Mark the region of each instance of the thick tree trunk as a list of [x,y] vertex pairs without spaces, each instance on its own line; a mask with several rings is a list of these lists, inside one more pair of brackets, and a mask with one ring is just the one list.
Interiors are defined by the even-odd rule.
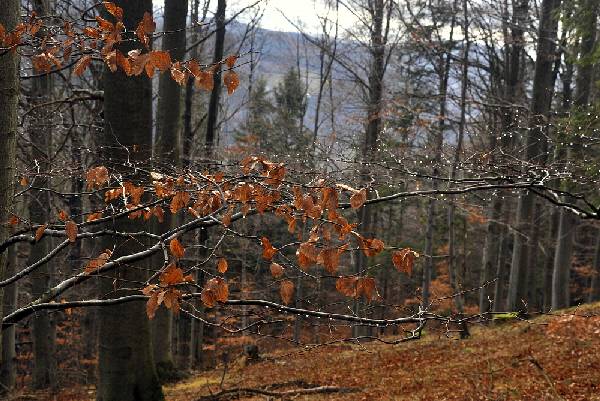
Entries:
[[[495,268],[497,266],[500,249],[500,226],[499,221],[502,214],[503,199],[497,194],[492,202],[492,208],[487,217],[488,222],[484,247],[483,254],[483,259],[480,277],[479,306],[480,313],[487,312],[492,309],[493,291],[493,287],[488,283],[496,273]],[[501,277],[495,276],[497,281],[503,280]]]
[[[41,311],[32,317],[32,332],[34,365],[32,373],[32,384],[34,388],[39,389],[52,387],[56,385],[55,327],[53,315],[47,311]],[[32,164],[31,168],[38,167],[38,174],[33,180],[35,188],[48,188],[50,183],[46,175],[50,171],[49,152],[51,148],[51,137],[52,133],[48,131],[48,121],[51,117],[46,108],[42,107],[37,109],[33,116],[30,136],[31,150],[30,155]],[[30,222],[44,224],[48,222],[48,207],[50,200],[48,190],[30,190],[29,209]],[[51,99],[53,82],[51,75],[44,75],[33,80],[32,95],[30,100],[33,105],[45,103]],[[50,286],[51,268],[52,264],[45,264],[30,274],[32,294],[34,300],[45,292]],[[47,254],[51,239],[45,237],[31,246],[28,265],[35,263]],[[34,8],[38,15],[45,16],[50,14],[48,0],[35,0]]]
[[[526,159],[530,162],[537,164],[544,164],[547,157],[547,144],[546,129],[551,97],[554,91],[552,85],[553,71],[552,66],[554,62],[557,38],[558,18],[557,13],[562,0],[544,0],[541,6],[541,16],[538,32],[537,53],[533,86],[533,96],[531,104],[529,126],[526,144]],[[516,234],[514,242],[507,301],[508,310],[515,310],[526,293],[526,281],[528,266],[531,228],[534,199],[535,195],[529,190],[520,195],[517,208]]]
[[[12,325],[5,329],[3,334],[1,347],[3,355],[1,356],[0,371],[0,396],[5,392],[10,392],[16,383],[16,349],[15,344],[16,325]],[[5,287],[3,299],[4,313],[7,314],[16,309],[18,290],[18,286],[16,282]],[[7,250],[8,254],[5,273],[7,278],[16,272],[16,256],[17,252],[16,247],[11,247]]]
[[[154,149],[156,159],[159,165],[179,165],[181,152],[181,86],[167,73],[160,75],[159,84],[159,94],[157,108],[157,122],[156,141]],[[159,308],[152,323],[152,336],[154,357],[159,377],[162,381],[171,380],[176,377],[172,348],[173,332],[172,334],[173,320],[172,312],[164,308]],[[162,40],[162,50],[170,53],[172,60],[177,61],[184,60],[186,44],[186,21],[188,6],[188,0],[166,0],[164,10],[164,29],[166,33]],[[163,232],[171,229],[177,217],[167,214],[163,223],[156,223],[156,231]],[[162,266],[162,256],[151,258],[156,264],[150,268],[156,268]]]
[[[158,401],[164,399],[155,368],[151,346],[149,324],[143,301],[100,308],[99,359],[99,383],[97,387],[97,401]],[[110,156],[113,162],[145,162],[149,159],[151,151],[152,123],[152,89],[151,82],[146,76],[128,77],[121,71],[113,73],[105,67],[103,78],[104,88],[105,145],[104,156]],[[123,288],[131,287],[131,282],[146,281],[146,272],[138,266],[129,266],[125,265],[102,280],[102,293],[114,297],[124,296],[133,293]],[[115,3],[124,9],[124,24],[129,32],[133,32],[145,12],[152,12],[152,0],[119,0]],[[105,239],[104,248],[115,249],[115,257],[138,251],[145,246],[132,240],[124,244],[119,239]],[[114,222],[115,229],[125,231],[139,231],[139,222],[127,219]],[[142,46],[131,40],[122,45],[121,51],[126,52]],[[131,176],[131,170],[123,168],[121,172],[125,179],[135,180],[136,176]]]
[[[0,160],[0,242],[4,241],[10,234],[6,222],[9,220],[13,205],[16,141],[18,126],[19,64],[19,57],[16,51],[11,50],[0,54],[0,152],[2,156]],[[16,0],[5,0],[0,8],[0,22],[7,31],[12,31],[19,22],[19,8],[20,2]],[[4,278],[8,254],[6,251],[0,254],[0,278]],[[3,289],[0,289],[0,299],[2,303],[0,307],[0,317],[4,317],[3,302]],[[0,329],[0,344],[4,343],[2,339],[3,333]],[[0,351],[0,358],[4,353]]]

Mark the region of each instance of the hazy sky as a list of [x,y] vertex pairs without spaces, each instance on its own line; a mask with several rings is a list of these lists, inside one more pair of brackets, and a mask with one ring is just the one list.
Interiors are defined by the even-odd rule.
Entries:
[[[319,24],[319,17],[328,17],[335,21],[335,13],[324,6],[322,0],[261,0],[259,4],[264,13],[261,25],[263,28],[282,31],[296,31],[295,26],[286,20],[288,19],[296,23],[300,22],[307,31],[314,31],[318,30]],[[234,13],[244,7],[255,3],[258,0],[229,0],[228,3],[229,14]],[[344,9],[340,8],[339,13],[339,21],[342,26],[350,26],[354,23],[355,18],[351,13]],[[161,7],[165,0],[154,0],[155,7]],[[215,8],[217,1],[211,0],[211,8]],[[248,18],[241,18],[242,21]]]

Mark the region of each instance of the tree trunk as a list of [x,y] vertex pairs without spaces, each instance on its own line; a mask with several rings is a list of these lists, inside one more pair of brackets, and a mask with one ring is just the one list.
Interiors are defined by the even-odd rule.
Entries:
[[[462,67],[460,106],[460,117],[456,148],[450,176],[452,181],[456,178],[458,166],[459,165],[463,144],[466,120],[466,99],[468,83],[468,62],[470,43],[468,32],[468,8],[467,1],[463,0],[463,31],[464,45]],[[456,207],[452,198],[448,210],[448,231],[449,235],[448,240],[449,251],[448,260],[449,277],[451,286],[454,294],[454,302],[458,312],[462,314],[464,307],[463,295],[457,295],[460,291],[460,286],[456,267],[455,212]]]
[[[529,127],[526,144],[526,159],[530,162],[537,164],[544,164],[547,157],[547,144],[546,129],[551,97],[554,91],[552,85],[553,71],[552,67],[555,55],[557,37],[558,19],[557,13],[562,0],[543,0],[541,7],[541,17],[538,31],[537,52],[533,85],[533,96],[530,109]],[[535,195],[529,190],[520,195],[517,208],[516,234],[514,242],[507,301],[507,308],[514,311],[526,293],[525,289],[528,266],[528,257],[534,199]]]
[[[164,399],[155,368],[152,352],[149,325],[143,301],[100,308],[99,359],[99,383],[97,387],[97,401],[156,401]],[[152,83],[146,76],[128,77],[120,70],[114,73],[105,67],[103,77],[104,89],[105,147],[104,156],[110,156],[114,163],[147,162],[151,153],[152,123]],[[102,293],[117,297],[133,294],[131,290],[123,289],[130,286],[130,281],[141,282],[147,280],[145,270],[135,266],[123,266],[102,280]],[[152,0],[117,0],[116,4],[124,9],[124,25],[128,32],[133,32],[146,11],[152,13]],[[104,248],[115,249],[114,257],[142,250],[145,245],[132,241],[123,244],[115,239],[106,238]],[[122,231],[139,231],[139,222],[128,219],[114,221],[115,229]],[[130,39],[122,44],[120,50],[125,53],[142,45]],[[136,180],[130,170],[122,168],[123,179]]]
[[[562,207],[560,213],[552,281],[552,308],[556,309],[568,307],[570,303],[569,287],[573,245],[578,219],[573,213]],[[589,100],[593,78],[593,64],[586,60],[595,52],[597,13],[598,13],[596,1],[589,0],[584,2],[585,10],[582,14],[582,32],[580,58],[582,62],[579,66],[576,81],[576,92],[574,102],[575,108],[581,108],[587,106]],[[576,135],[572,141],[574,145],[567,149],[567,161],[580,156],[579,141]],[[574,186],[565,184],[567,192],[575,190]]]
[[[210,96],[207,120],[207,127],[205,145],[206,157],[211,158],[215,142],[219,110],[219,101],[221,93],[221,64],[218,64],[214,72],[214,86]],[[226,28],[226,23],[225,18],[226,14],[226,0],[218,0],[217,11],[215,15],[216,27],[215,45],[214,49],[213,60],[214,64],[220,63],[224,55],[224,47]]]
[[[15,345],[16,325],[12,325],[4,330],[1,348],[3,354],[0,359],[2,361],[0,364],[0,396],[6,392],[10,392],[16,384],[16,350]],[[4,290],[3,302],[5,314],[9,313],[16,309],[18,290],[18,286],[16,282],[5,287]],[[7,250],[8,255],[7,260],[5,273],[7,278],[16,272],[17,252],[16,245]]]
[[[181,86],[167,73],[160,75],[159,84],[159,94],[157,108],[157,121],[156,142],[154,147],[155,157],[159,166],[180,165],[181,145]],[[161,381],[169,381],[176,377],[172,348],[173,332],[172,334],[173,320],[172,312],[165,308],[159,308],[152,323],[152,338],[154,357],[157,368],[157,372]],[[186,39],[186,20],[188,8],[188,0],[166,0],[164,10],[164,29],[166,33],[162,40],[162,50],[170,53],[172,61],[182,61],[185,55]],[[155,232],[161,233],[171,229],[177,217],[167,214],[163,223],[155,223]],[[150,259],[154,262],[153,269],[162,266],[162,254]]]
[[[32,373],[32,384],[34,388],[40,389],[56,386],[55,323],[49,311],[41,311],[32,317],[32,332],[34,365]],[[46,174],[50,169],[49,153],[51,148],[51,138],[52,132],[48,132],[48,120],[52,118],[45,107],[39,107],[33,116],[30,136],[32,169],[38,167],[37,175],[32,179],[35,187],[44,188],[49,188],[50,182]],[[47,206],[51,204],[48,190],[30,190],[29,209],[29,215],[31,223],[46,224],[49,219]],[[52,96],[53,79],[51,75],[43,75],[33,80],[31,101],[34,106],[48,102]],[[51,268],[52,264],[46,263],[30,274],[32,296],[35,300],[50,287]],[[43,238],[31,246],[28,265],[35,263],[46,255],[51,242],[51,238]],[[33,7],[39,16],[45,16],[50,14],[48,0],[36,0]]]
[[[0,152],[2,156],[0,160],[0,242],[4,241],[10,234],[6,223],[9,219],[13,206],[16,140],[18,127],[19,67],[19,54],[12,50],[0,55]],[[0,8],[0,22],[7,31],[12,31],[19,22],[19,8],[20,2],[16,0],[5,0]],[[8,254],[4,251],[0,256],[0,278],[4,278]],[[0,317],[4,317],[3,302],[3,289],[0,289],[0,299],[2,303],[0,307]],[[2,338],[3,334],[0,329],[0,344],[3,344]],[[0,351],[0,359],[4,353]]]

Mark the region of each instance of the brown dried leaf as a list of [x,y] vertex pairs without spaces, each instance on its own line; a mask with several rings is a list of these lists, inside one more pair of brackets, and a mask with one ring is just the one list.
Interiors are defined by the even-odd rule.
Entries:
[[77,238],[78,228],[77,224],[73,221],[71,220],[66,223],[65,227],[65,231],[70,242],[75,242]]
[[217,268],[218,272],[222,274],[226,272],[228,269],[228,264],[226,259],[224,258],[219,258],[217,264]]
[[263,249],[262,257],[266,260],[271,260],[276,253],[277,253],[277,249],[273,247],[270,241],[267,237],[261,237],[261,242]]
[[270,266],[270,271],[273,277],[276,278],[283,276],[284,272],[284,270],[282,266],[276,263],[272,263]]
[[83,74],[90,64],[92,60],[92,56],[88,54],[84,56],[76,63],[74,67],[74,71],[75,75],[80,76]]
[[354,209],[361,208],[359,207],[363,206],[367,199],[367,190],[368,189],[364,188],[356,192],[351,196],[350,201],[351,207]]
[[172,240],[171,240],[169,244],[169,248],[171,253],[175,258],[179,259],[183,258],[183,257],[185,253],[185,249],[178,239],[176,238]]
[[280,285],[280,295],[282,300],[284,304],[288,305],[289,304],[293,301],[294,289],[294,285],[292,281],[288,280],[283,280]]
[[392,258],[393,265],[395,266],[398,271],[411,275],[413,270],[415,258],[419,256],[416,252],[409,248],[404,249],[400,250],[393,253]]
[[35,233],[35,241],[37,242],[42,238],[47,227],[47,224],[44,224],[37,229]]

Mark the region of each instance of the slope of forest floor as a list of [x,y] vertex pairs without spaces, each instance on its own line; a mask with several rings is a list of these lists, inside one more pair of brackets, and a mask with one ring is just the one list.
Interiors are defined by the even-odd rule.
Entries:
[[[425,335],[421,340],[394,345],[380,343],[346,344],[323,346],[304,351],[296,348],[265,355],[262,361],[246,366],[234,363],[226,370],[222,386],[223,365],[213,371],[167,387],[167,401],[194,401],[201,395],[215,394],[223,389],[244,388],[290,390],[308,386],[333,386],[356,389],[356,392],[297,396],[297,400],[522,400],[600,400],[600,303],[560,312],[558,316],[546,316],[525,321],[498,324],[493,327],[476,327],[471,330],[471,338],[461,340],[433,332]],[[227,399],[266,400],[265,396]]]
[[[293,347],[275,350],[261,356],[261,360],[250,364],[244,363],[243,359],[231,357],[225,369],[222,363],[212,370],[202,372],[180,382],[165,386],[166,401],[197,401],[201,397],[237,388],[244,388],[280,392],[320,386],[333,386],[348,389],[352,392],[300,395],[287,399],[304,400],[481,400],[571,400],[600,401],[600,303],[583,306],[525,321],[504,321],[493,325],[473,327],[469,339],[449,338],[442,333],[430,328],[420,340],[393,345],[375,342],[357,344],[341,343],[310,348]],[[77,395],[72,392],[52,396],[49,400],[94,400],[93,389],[88,388]],[[253,397],[231,394],[217,400],[254,400],[277,399],[262,395]],[[17,395],[14,399],[45,399],[29,393]],[[386,336],[385,341],[395,341],[394,336]]]

